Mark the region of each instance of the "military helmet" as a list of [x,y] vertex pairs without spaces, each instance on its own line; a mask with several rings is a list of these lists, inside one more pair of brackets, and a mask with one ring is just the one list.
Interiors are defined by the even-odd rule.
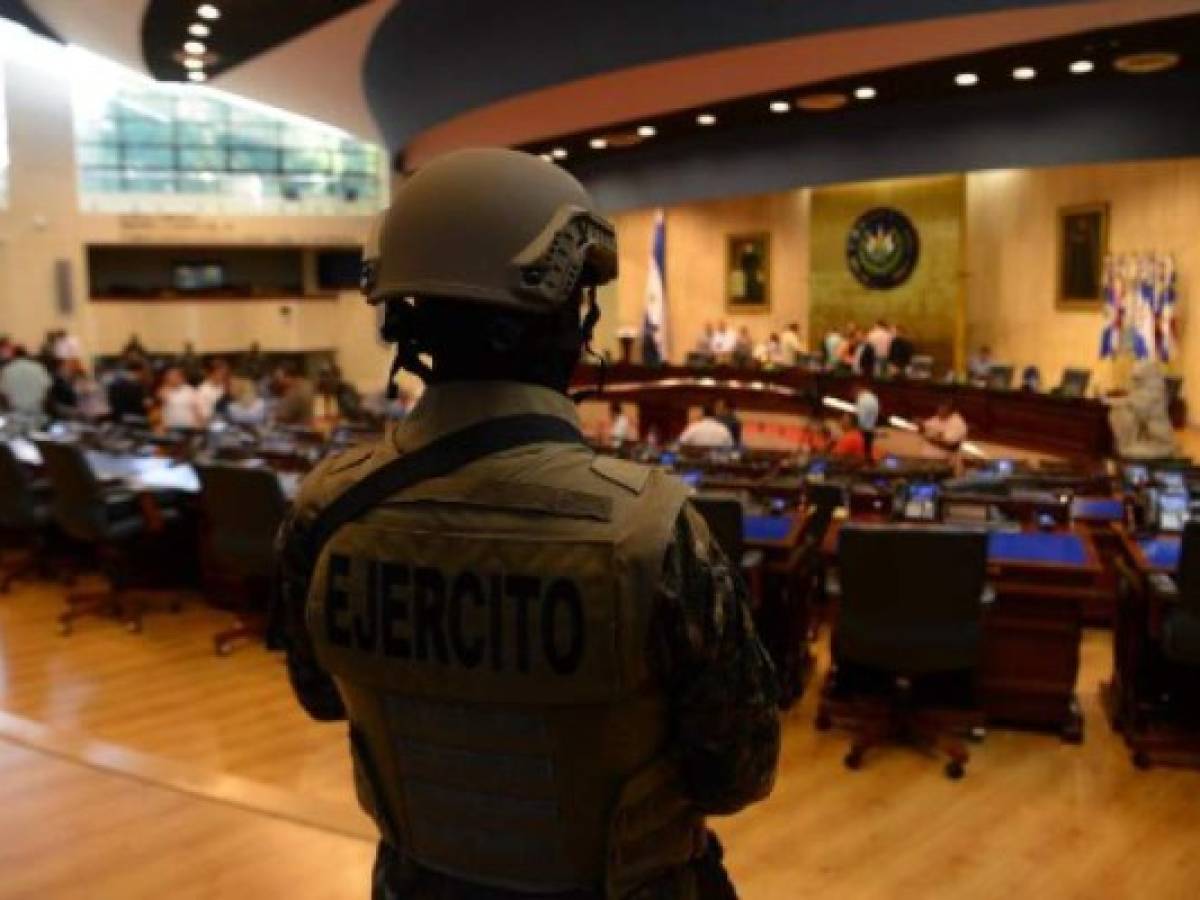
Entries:
[[501,149],[470,149],[449,153],[421,168],[399,187],[389,208],[382,215],[364,253],[363,291],[372,303],[405,297],[449,299],[499,307],[522,313],[549,313],[568,301],[578,288],[598,286],[611,280],[617,273],[616,235],[613,226],[595,212],[590,196],[575,178],[553,163],[525,153]]

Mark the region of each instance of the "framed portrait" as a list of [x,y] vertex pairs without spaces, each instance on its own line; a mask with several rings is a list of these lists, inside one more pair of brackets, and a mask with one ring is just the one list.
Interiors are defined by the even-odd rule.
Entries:
[[726,311],[731,314],[767,313],[770,309],[770,235],[766,233],[728,235],[726,259]]
[[1057,250],[1057,306],[1071,308],[1086,308],[1099,306],[1102,301],[1102,265],[1107,251],[1109,206],[1103,203],[1060,208],[1058,213]]

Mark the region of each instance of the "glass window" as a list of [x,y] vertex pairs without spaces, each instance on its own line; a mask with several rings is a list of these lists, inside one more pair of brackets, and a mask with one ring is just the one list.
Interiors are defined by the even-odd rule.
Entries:
[[332,128],[201,86],[152,82],[139,77],[106,71],[104,78],[90,79],[81,71],[75,82],[75,125],[81,201],[83,208],[111,212],[128,210],[196,213],[207,210],[309,214],[374,213],[385,201],[384,156],[379,147]]

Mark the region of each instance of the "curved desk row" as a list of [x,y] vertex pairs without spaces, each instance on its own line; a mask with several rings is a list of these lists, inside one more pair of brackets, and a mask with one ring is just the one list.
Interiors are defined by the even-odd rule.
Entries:
[[[968,385],[900,379],[873,380],[870,387],[880,400],[882,420],[891,414],[915,420],[931,416],[941,402],[950,398],[970,425],[972,437],[1063,456],[1093,459],[1110,454],[1113,445],[1106,405],[1098,400],[1019,391],[995,391]],[[618,364],[606,369],[604,398],[638,404],[642,433],[653,426],[661,436],[675,437],[687,424],[687,409],[723,396],[732,400],[740,410],[808,415],[824,395],[852,401],[855,377],[796,369],[765,371],[719,367],[703,370],[674,366],[652,367]],[[587,365],[576,370],[575,388],[591,387],[597,383],[599,369]]]

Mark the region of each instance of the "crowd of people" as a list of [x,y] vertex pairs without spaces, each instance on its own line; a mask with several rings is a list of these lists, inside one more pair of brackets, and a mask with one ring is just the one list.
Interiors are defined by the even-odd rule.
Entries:
[[868,329],[863,329],[853,322],[831,328],[822,338],[819,346],[811,353],[806,346],[798,323],[791,323],[783,330],[770,332],[765,340],[755,341],[746,325],[736,329],[724,321],[706,323],[692,351],[692,359],[741,366],[757,365],[768,368],[815,364],[829,370],[841,370],[860,375],[872,375],[905,372],[915,356],[915,345],[901,326],[881,319]]
[[217,421],[251,427],[280,426],[310,428],[337,421],[371,422],[402,417],[408,406],[407,396],[363,398],[335,366],[326,366],[312,380],[292,362],[269,364],[256,344],[238,358],[236,366],[221,355],[200,357],[189,343],[178,356],[151,356],[133,336],[120,355],[119,361],[104,371],[88,372],[78,340],[64,331],[49,332],[36,356],[6,336],[0,336],[0,411],[34,423],[46,419],[63,420],[140,422],[165,430],[200,430]]

